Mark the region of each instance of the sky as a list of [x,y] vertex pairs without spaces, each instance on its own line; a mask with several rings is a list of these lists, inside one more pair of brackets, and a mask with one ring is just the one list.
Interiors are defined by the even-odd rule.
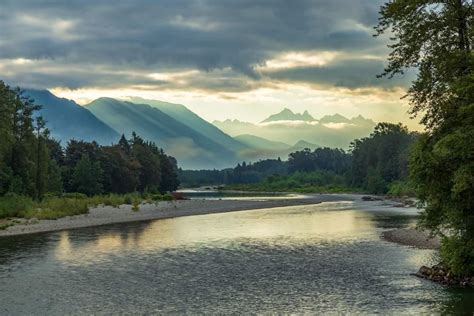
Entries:
[[383,71],[388,52],[389,35],[375,38],[373,28],[377,23],[379,6],[385,1],[373,0],[157,0],[94,0],[1,0],[0,5],[0,78],[9,84],[30,88],[50,89],[53,93],[85,104],[101,96],[121,98],[129,96],[137,96],[184,104],[207,120],[239,119],[243,121],[258,122],[286,107],[298,112],[307,110],[316,118],[329,114],[339,113],[348,117],[362,115],[377,121],[403,122],[411,128],[418,128],[417,121],[409,119],[407,99],[401,99],[413,79],[413,72],[388,80],[375,77]]

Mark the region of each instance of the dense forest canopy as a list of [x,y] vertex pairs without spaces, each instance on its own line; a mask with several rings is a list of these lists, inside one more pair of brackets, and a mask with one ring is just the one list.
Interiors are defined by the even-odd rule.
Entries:
[[177,177],[177,161],[151,142],[147,142],[135,134],[128,141],[123,135],[118,144],[107,146],[101,146],[94,142],[70,140],[64,148],[59,142],[51,138],[45,121],[34,113],[41,108],[19,89],[12,89],[0,81],[0,161],[0,196],[8,193],[28,196],[41,200],[46,193],[57,194],[64,192],[79,192],[90,196],[105,193],[152,192],[164,192],[176,190],[179,184]]

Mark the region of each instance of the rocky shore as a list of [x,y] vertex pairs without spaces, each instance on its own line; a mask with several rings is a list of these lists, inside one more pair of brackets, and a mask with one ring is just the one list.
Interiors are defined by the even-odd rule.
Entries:
[[415,276],[445,285],[449,286],[470,287],[474,287],[474,277],[459,277],[455,276],[449,271],[441,264],[437,264],[432,267],[422,266],[417,273],[414,274]]

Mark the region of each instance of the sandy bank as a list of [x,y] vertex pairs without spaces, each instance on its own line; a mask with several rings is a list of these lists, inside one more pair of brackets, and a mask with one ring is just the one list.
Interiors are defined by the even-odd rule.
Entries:
[[255,201],[253,200],[189,200],[166,202],[161,202],[157,204],[141,204],[139,212],[133,212],[130,205],[123,205],[118,208],[108,207],[98,207],[90,209],[88,214],[62,218],[55,220],[30,220],[23,223],[12,226],[0,231],[0,236],[9,236],[36,233],[62,230],[110,224],[168,218],[174,217],[195,215],[246,210],[279,207],[301,205],[315,204],[328,201],[350,201],[360,199],[361,196],[345,194],[317,194],[299,198]]
[[410,228],[396,229],[383,232],[381,237],[388,241],[393,242],[404,245],[411,246],[418,248],[425,249],[439,249],[440,243],[439,238],[435,237],[430,237],[427,231],[418,230],[413,227]]

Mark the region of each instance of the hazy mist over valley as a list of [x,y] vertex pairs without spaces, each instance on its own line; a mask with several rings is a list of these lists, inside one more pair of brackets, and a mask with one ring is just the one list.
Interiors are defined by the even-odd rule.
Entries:
[[295,113],[287,108],[277,113],[269,113],[269,117],[258,124],[229,119],[222,121],[208,122],[190,110],[184,105],[133,97],[123,99],[99,98],[85,105],[80,105],[71,100],[60,98],[46,90],[26,90],[25,93],[43,107],[39,112],[47,121],[53,136],[65,144],[72,139],[89,141],[94,140],[105,145],[117,142],[122,134],[129,138],[135,132],[163,148],[178,159],[180,167],[187,169],[227,168],[243,161],[252,162],[267,158],[280,158],[286,160],[289,153],[306,148],[314,149],[320,147],[341,148],[347,150],[354,139],[368,136],[377,123],[359,116],[349,119],[339,114],[328,115],[316,120],[307,110],[303,113]]
[[460,315],[474,315],[474,0],[7,0],[0,0],[0,315]]

